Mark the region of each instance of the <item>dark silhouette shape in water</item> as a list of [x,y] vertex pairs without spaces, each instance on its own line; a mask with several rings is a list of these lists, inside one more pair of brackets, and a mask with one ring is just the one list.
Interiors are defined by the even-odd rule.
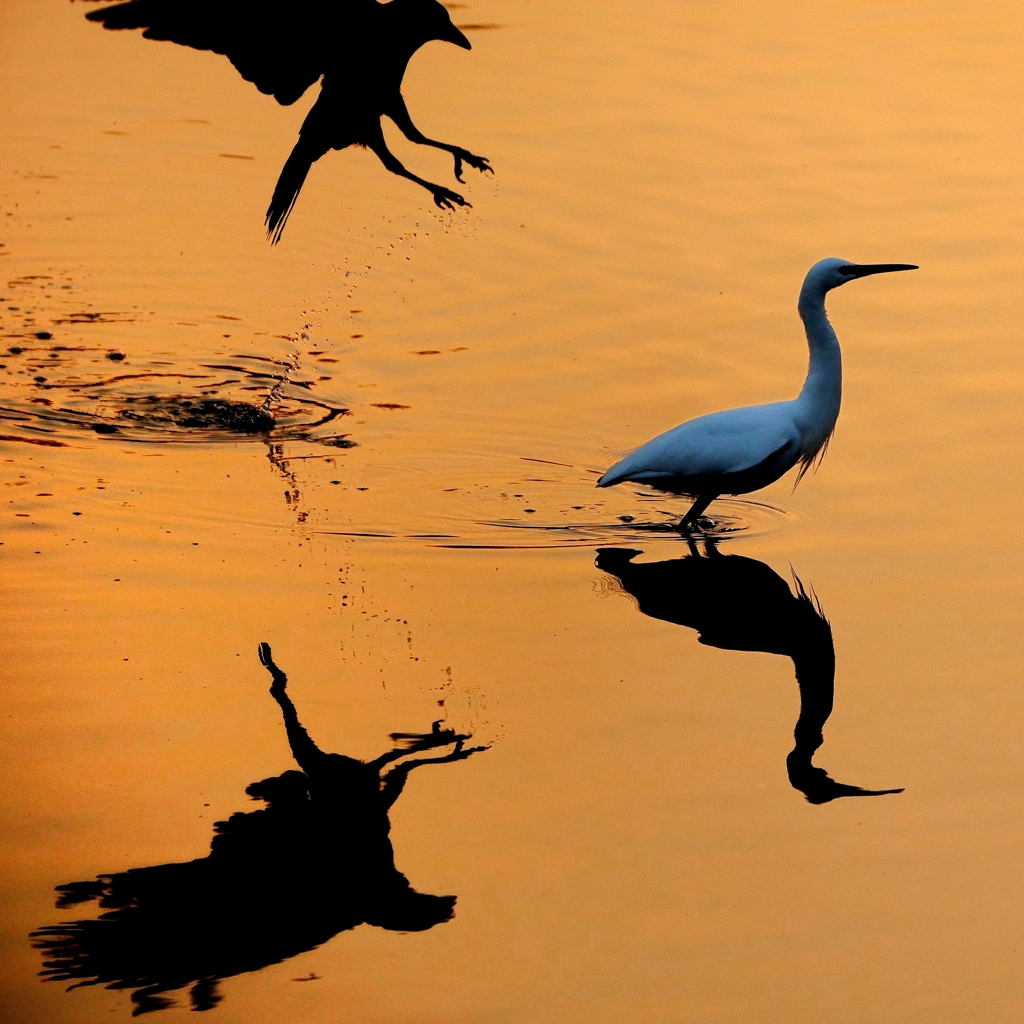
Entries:
[[274,417],[265,409],[246,402],[206,398],[188,398],[147,396],[140,404],[121,409],[118,414],[121,419],[147,425],[165,424],[190,429],[197,429],[242,434],[267,434],[275,428]]
[[795,576],[796,595],[783,578],[762,561],[720,553],[713,541],[707,539],[703,558],[692,540],[688,557],[649,563],[634,563],[641,551],[608,547],[597,552],[596,567],[614,576],[626,592],[634,597],[642,614],[698,630],[700,643],[728,650],[755,651],[784,655],[793,659],[802,705],[794,732],[795,746],[786,759],[789,782],[813,804],[823,804],[840,797],[889,795],[904,789],[870,790],[833,781],[824,769],[814,766],[811,759],[823,743],[823,728],[834,707],[835,654],[831,628],[818,602]]
[[[423,931],[452,918],[457,897],[418,893],[395,866],[388,815],[414,767],[463,760],[487,747],[465,747],[471,737],[434,724],[431,733],[394,733],[395,747],[370,762],[321,751],[301,725],[286,689],[287,677],[272,661],[269,645],[259,647],[260,659],[274,677],[271,693],[281,707],[292,752],[301,768],[251,784],[245,792],[267,803],[266,809],[232,815],[227,821],[217,822],[209,856],[197,860],[134,869],[57,887],[59,909],[95,900],[104,912],[97,918],[45,926],[32,934],[33,944],[44,952],[43,978],[73,983],[70,988],[101,984],[111,989],[132,989],[133,1016],[174,1005],[165,994],[191,985],[190,998],[194,1010],[212,1009],[220,1000],[218,980],[287,960],[363,923],[404,932]],[[402,760],[412,754],[445,747],[453,748],[440,756]]]
[[287,5],[275,0],[131,0],[86,15],[109,29],[144,29],[143,36],[226,55],[243,77],[284,105],[292,104],[322,76],[321,93],[301,126],[299,138],[282,171],[265,218],[269,239],[276,244],[312,164],[330,150],[357,145],[371,149],[390,172],[414,181],[431,192],[437,207],[471,206],[460,194],[411,173],[388,149],[381,128],[380,117],[387,115],[410,141],[448,151],[455,159],[455,176],[461,183],[463,162],[481,171],[492,171],[487,160],[457,146],[428,138],[413,124],[400,89],[409,59],[430,40],[448,41],[468,50],[472,46],[437,0],[391,0],[383,5],[375,0],[295,0]]

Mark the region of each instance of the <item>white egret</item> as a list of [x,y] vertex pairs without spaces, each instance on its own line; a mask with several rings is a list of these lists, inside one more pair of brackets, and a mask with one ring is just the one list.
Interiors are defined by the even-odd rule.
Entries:
[[804,386],[795,400],[717,412],[690,420],[641,445],[605,472],[596,485],[603,488],[627,481],[641,483],[666,492],[690,496],[695,499],[679,526],[683,530],[695,522],[718,495],[747,493],[765,487],[800,463],[797,483],[818,457],[823,457],[840,411],[842,387],[841,347],[825,311],[825,293],[849,281],[874,274],[917,269],[913,264],[888,264],[859,265],[834,257],[817,262],[807,273],[800,292],[798,310],[804,325],[810,353],[809,366]]

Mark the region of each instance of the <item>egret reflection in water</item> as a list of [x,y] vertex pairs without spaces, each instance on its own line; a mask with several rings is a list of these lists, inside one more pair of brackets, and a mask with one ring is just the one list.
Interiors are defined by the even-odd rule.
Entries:
[[633,561],[642,551],[619,548],[598,549],[596,567],[616,578],[625,592],[633,596],[643,614],[698,630],[701,644],[728,650],[756,651],[783,655],[793,659],[802,705],[794,732],[795,746],[786,759],[789,782],[813,804],[823,804],[840,797],[897,794],[903,789],[869,790],[837,782],[811,761],[823,742],[823,727],[832,712],[834,699],[835,655],[831,628],[818,603],[797,577],[795,595],[786,581],[765,563],[748,557],[721,554],[715,542],[708,540],[704,557],[691,540],[689,556],[647,564]]
[[[59,886],[58,909],[96,900],[103,912],[96,918],[45,926],[31,935],[44,957],[42,976],[48,980],[72,982],[70,988],[93,985],[133,990],[134,1016],[174,1005],[166,993],[189,986],[192,1009],[209,1010],[219,1003],[218,980],[287,960],[363,923],[404,932],[423,931],[452,918],[456,896],[418,893],[395,866],[388,815],[414,767],[463,760],[486,747],[465,747],[471,736],[435,725],[430,733],[393,733],[394,748],[368,762],[320,750],[300,723],[294,706],[286,692],[287,677],[272,661],[269,645],[260,644],[260,659],[274,677],[271,693],[281,707],[292,753],[301,768],[251,784],[245,792],[268,805],[265,809],[235,814],[215,826],[210,855],[196,860],[135,869]],[[410,754],[446,747],[450,750],[435,757],[407,758]]]
[[428,138],[413,124],[400,89],[408,63],[418,49],[431,40],[447,41],[468,50],[472,46],[437,0],[312,0],[247,0],[130,0],[86,15],[109,29],[144,29],[143,36],[226,55],[243,77],[285,106],[294,103],[322,76],[321,91],[300,130],[299,139],[284,166],[266,214],[268,238],[277,243],[312,164],[329,151],[356,145],[371,149],[389,171],[413,181],[430,191],[438,207],[470,206],[460,194],[413,174],[388,150],[379,119],[387,115],[410,141],[443,150],[453,155],[455,176],[461,183],[463,162],[481,171],[491,171],[486,159],[454,145]]

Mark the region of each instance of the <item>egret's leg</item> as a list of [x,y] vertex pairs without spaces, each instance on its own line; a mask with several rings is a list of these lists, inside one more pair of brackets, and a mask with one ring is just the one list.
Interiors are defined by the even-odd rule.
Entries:
[[679,525],[679,530],[686,530],[695,523],[711,503],[719,495],[715,494],[698,496],[691,507],[682,520]]

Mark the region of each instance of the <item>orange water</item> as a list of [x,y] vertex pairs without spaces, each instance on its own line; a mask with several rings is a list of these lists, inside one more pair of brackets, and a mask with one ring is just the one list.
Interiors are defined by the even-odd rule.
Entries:
[[[1021,1001],[1021,642],[1024,620],[1022,271],[1020,10],[1007,2],[775,3],[524,4],[479,0],[452,14],[472,29],[473,52],[431,42],[412,61],[403,92],[422,130],[488,156],[494,179],[466,170],[470,209],[446,215],[362,150],[329,154],[314,167],[279,247],[265,244],[261,215],[311,96],[283,109],[242,80],[224,58],[87,24],[88,4],[7,0],[0,9],[0,333],[23,353],[0,359],[4,683],[0,993],[3,1020],[53,1022],[127,1018],[128,993],[40,983],[30,930],[94,910],[55,911],[54,885],[206,855],[213,821],[248,808],[246,784],[294,767],[255,645],[271,641],[304,724],[324,748],[368,759],[387,748],[389,731],[424,730],[439,716],[492,748],[466,762],[417,770],[392,814],[395,862],[421,892],[458,894],[457,917],[422,934],[361,926],[291,960],[223,981],[217,1021],[399,1022],[1015,1022]],[[819,473],[716,508],[738,529],[722,546],[814,586],[836,638],[836,706],[816,761],[838,780],[904,794],[812,806],[788,785],[785,763],[799,704],[790,660],[699,645],[695,631],[644,616],[594,562],[598,546],[629,545],[651,562],[687,554],[679,537],[649,528],[683,507],[628,486],[596,492],[593,480],[623,450],[684,419],[714,409],[793,396],[807,361],[794,301],[805,268],[824,256],[920,263],[920,272],[858,282],[828,300],[845,353],[846,393],[837,435]],[[119,417],[151,400],[204,394],[259,404],[270,391],[264,368],[285,379],[278,430],[266,440]],[[452,186],[450,159],[387,130],[396,152],[416,173]]]

